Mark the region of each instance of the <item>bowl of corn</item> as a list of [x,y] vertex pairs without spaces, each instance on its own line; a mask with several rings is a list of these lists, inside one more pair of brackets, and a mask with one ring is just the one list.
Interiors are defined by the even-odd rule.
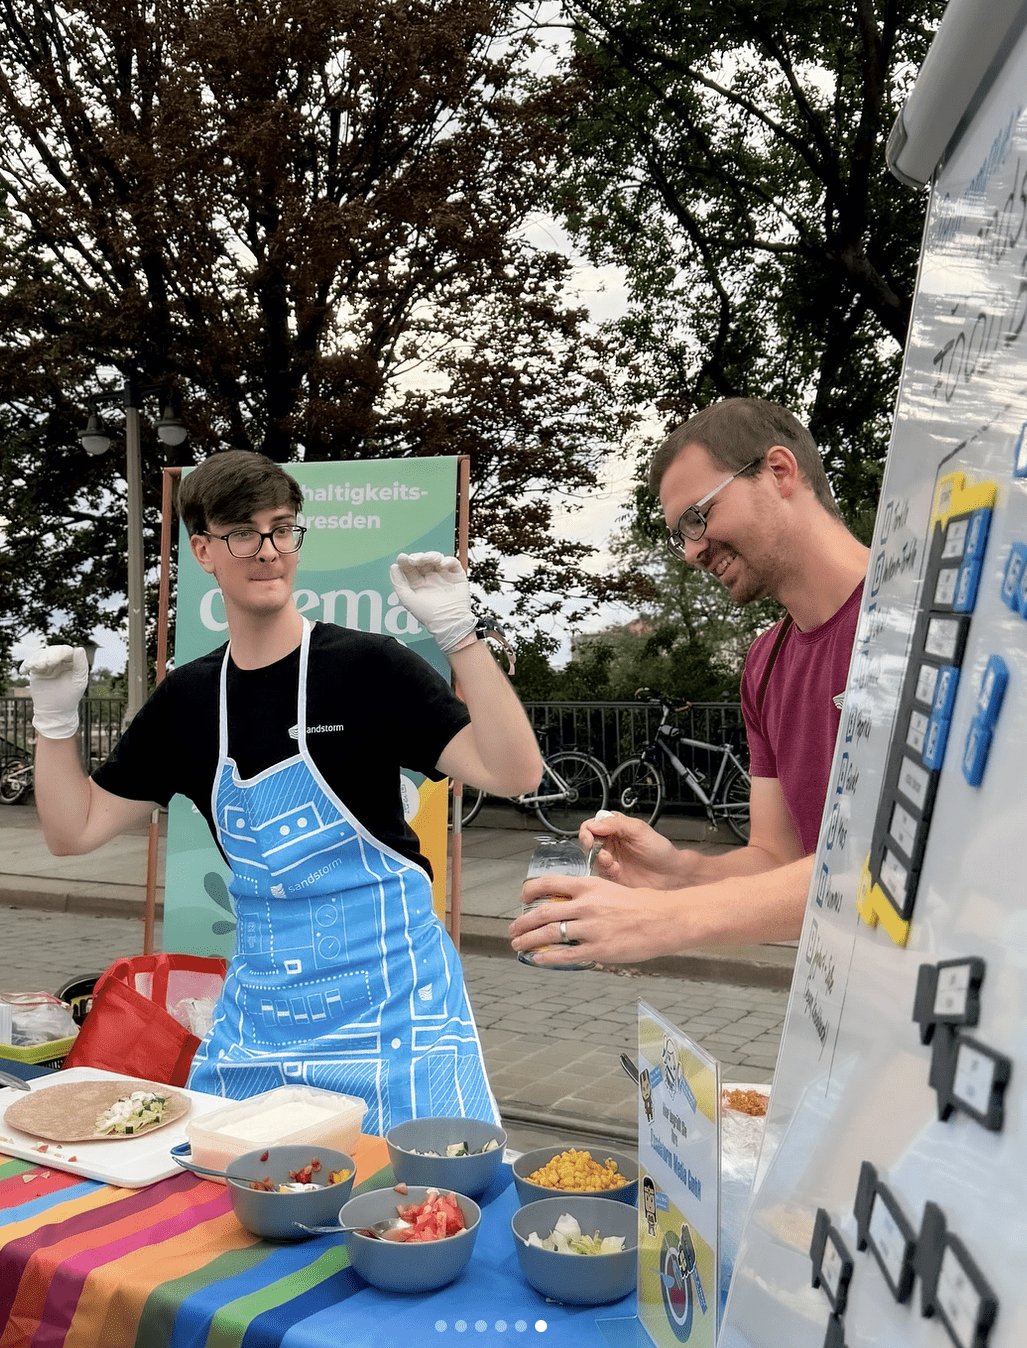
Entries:
[[600,1197],[635,1205],[637,1198],[639,1166],[637,1162],[622,1153],[596,1148],[589,1150],[552,1146],[523,1153],[512,1164],[513,1178],[521,1205],[569,1192],[581,1196]]

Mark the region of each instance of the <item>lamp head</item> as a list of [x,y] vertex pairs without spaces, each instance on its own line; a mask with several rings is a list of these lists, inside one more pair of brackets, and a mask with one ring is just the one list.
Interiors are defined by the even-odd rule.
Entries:
[[160,419],[156,424],[157,435],[163,443],[169,446],[176,446],[184,443],[188,433],[187,428],[179,416],[173,403],[169,403],[165,408]]
[[111,438],[106,432],[102,418],[95,411],[89,414],[86,427],[80,432],[78,437],[85,451],[92,456],[98,456],[104,454],[110,448]]

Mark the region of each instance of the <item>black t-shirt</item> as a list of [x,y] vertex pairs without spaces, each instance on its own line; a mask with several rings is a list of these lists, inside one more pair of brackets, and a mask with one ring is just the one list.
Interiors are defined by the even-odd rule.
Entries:
[[[340,799],[375,838],[426,868],[415,834],[404,821],[399,776],[401,766],[438,780],[435,764],[450,741],[471,719],[444,679],[422,658],[392,638],[318,622],[311,633],[307,686],[307,746],[313,760]],[[214,832],[210,797],[217,765],[219,680],[225,646],[172,671],[137,714],[108,759],[92,774],[98,785],[118,797],[167,803],[176,792],[192,800]],[[240,670],[229,660],[227,687],[229,751],[243,780],[297,754],[297,700],[300,653],[298,649],[264,669]]]

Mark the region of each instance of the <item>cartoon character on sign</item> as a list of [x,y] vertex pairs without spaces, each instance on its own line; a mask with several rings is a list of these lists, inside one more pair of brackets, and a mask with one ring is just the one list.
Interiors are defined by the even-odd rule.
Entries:
[[683,1222],[676,1245],[669,1236],[665,1236],[661,1262],[661,1278],[664,1308],[670,1325],[677,1339],[684,1343],[690,1338],[693,1321],[693,1311],[696,1300],[703,1315],[707,1312],[707,1303],[698,1271],[696,1253],[688,1224]]
[[642,1070],[639,1074],[639,1085],[646,1121],[651,1123],[654,1118],[654,1109],[652,1091],[652,1080],[649,1070]]
[[663,1073],[666,1081],[668,1091],[673,1095],[677,1090],[679,1083],[680,1069],[677,1049],[674,1042],[669,1036],[665,1036],[663,1045],[662,1058]]
[[643,1179],[642,1186],[643,1212],[650,1237],[657,1235],[656,1190],[655,1183],[651,1176],[646,1175]]

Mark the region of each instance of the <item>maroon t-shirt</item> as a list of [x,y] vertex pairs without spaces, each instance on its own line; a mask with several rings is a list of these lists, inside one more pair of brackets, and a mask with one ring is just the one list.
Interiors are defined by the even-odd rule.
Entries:
[[749,650],[741,685],[741,703],[747,731],[752,777],[777,778],[806,855],[816,850],[840,718],[840,695],[844,692],[861,604],[862,582],[837,613],[824,623],[803,633],[791,625],[772,668],[761,707],[756,707],[757,694],[780,624],[758,637]]

